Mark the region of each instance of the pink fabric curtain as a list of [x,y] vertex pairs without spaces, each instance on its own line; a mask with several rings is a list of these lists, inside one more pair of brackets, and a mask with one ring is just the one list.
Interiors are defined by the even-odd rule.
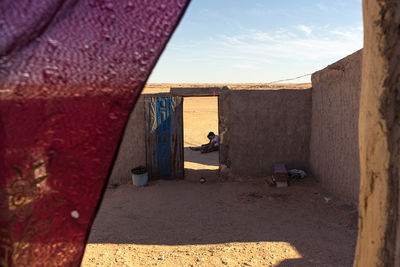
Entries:
[[0,266],[75,266],[80,264],[89,231],[99,205],[128,116],[150,73],[186,8],[190,0],[44,0],[40,1],[24,0],[1,0],[0,5],[0,208]]

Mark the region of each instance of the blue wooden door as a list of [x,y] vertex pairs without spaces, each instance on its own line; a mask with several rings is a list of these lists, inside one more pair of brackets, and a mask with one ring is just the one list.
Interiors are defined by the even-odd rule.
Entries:
[[174,178],[183,178],[183,101],[182,97],[147,97],[145,100],[146,140],[147,166],[150,178],[161,178],[165,179]]

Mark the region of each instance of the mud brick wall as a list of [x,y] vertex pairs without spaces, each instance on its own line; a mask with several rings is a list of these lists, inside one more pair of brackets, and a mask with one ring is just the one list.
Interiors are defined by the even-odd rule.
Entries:
[[285,90],[230,90],[225,99],[228,101],[220,111],[223,119],[224,129],[221,135],[222,139],[221,155],[221,174],[244,179],[248,177],[264,177],[272,174],[273,163],[278,162],[284,163],[289,168],[295,168],[308,169],[310,136],[311,132],[311,89],[296,90],[292,89]]
[[326,189],[344,200],[351,203],[356,204],[358,201],[360,178],[360,162],[358,142],[358,125],[361,85],[361,49],[353,54],[317,72],[312,75],[312,112],[310,154],[310,166],[314,175]]

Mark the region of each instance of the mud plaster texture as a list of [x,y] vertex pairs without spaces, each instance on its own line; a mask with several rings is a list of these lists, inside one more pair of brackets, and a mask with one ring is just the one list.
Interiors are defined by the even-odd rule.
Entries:
[[[309,157],[309,146],[311,131],[311,89],[247,90],[222,88],[218,93],[219,97],[218,103],[219,129],[221,140],[220,154],[221,176],[234,179],[239,176],[244,179],[251,177],[263,177],[271,175],[273,162],[284,162],[288,168],[296,168],[307,169]],[[136,106],[130,117],[111,177],[110,183],[128,183],[131,178],[129,169],[146,163],[144,119],[143,112],[143,95]]]
[[360,162],[361,179],[360,184],[359,215],[359,233],[354,266],[400,266],[399,255],[400,251],[399,197],[400,127],[400,122],[399,118],[400,110],[399,88],[400,76],[399,60],[400,48],[399,44],[400,8],[398,1],[369,1],[363,0],[364,26],[364,44],[362,70],[362,83],[359,126]]
[[124,134],[110,178],[109,184],[118,183],[123,185],[132,181],[130,170],[135,167],[140,166],[146,166],[145,132],[144,111],[144,99],[142,95],[138,100],[129,118]]
[[272,174],[273,163],[278,162],[285,163],[288,168],[294,168],[307,169],[309,157],[309,146],[311,131],[311,89],[289,90],[232,90],[227,93],[227,101],[220,101],[220,118],[222,122],[220,128],[222,143],[220,155],[222,173],[234,178],[239,177],[264,177]]
[[312,113],[311,130],[310,153],[310,167],[313,174],[321,183],[323,187],[335,195],[348,202],[356,205],[358,201],[360,178],[360,161],[358,145],[358,126],[359,108],[361,85],[361,67],[362,51],[360,50],[351,55],[317,72],[312,75]]

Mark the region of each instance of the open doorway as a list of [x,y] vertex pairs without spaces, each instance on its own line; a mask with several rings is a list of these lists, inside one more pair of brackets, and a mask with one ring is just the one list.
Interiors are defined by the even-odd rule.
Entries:
[[184,150],[184,157],[185,179],[190,180],[197,181],[202,178],[207,181],[216,180],[219,168],[219,152],[217,151],[206,153],[191,150],[190,147],[197,147],[210,142],[207,136],[212,131],[215,135],[219,135],[218,127],[219,123],[218,118],[218,96],[210,96],[208,97],[185,97],[183,104]]

